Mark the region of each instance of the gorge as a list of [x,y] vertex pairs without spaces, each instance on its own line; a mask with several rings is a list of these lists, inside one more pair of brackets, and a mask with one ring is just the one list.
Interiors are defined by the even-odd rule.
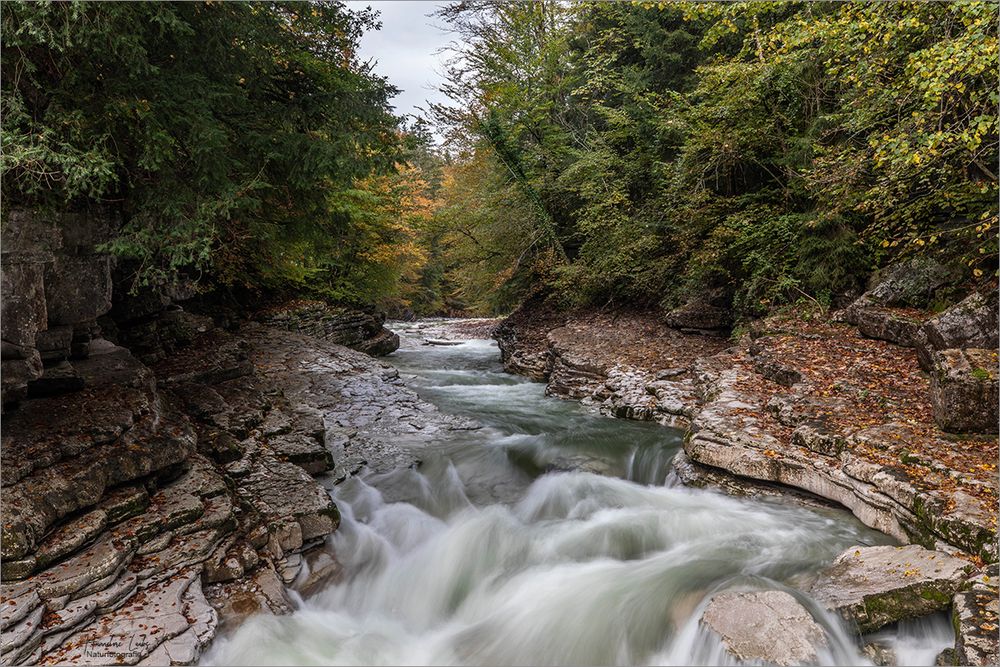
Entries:
[[[1000,441],[997,51],[997,2],[400,2],[12,2],[0,14],[0,664],[964,665],[1000,664]],[[422,107],[399,87],[433,73],[435,90]]]

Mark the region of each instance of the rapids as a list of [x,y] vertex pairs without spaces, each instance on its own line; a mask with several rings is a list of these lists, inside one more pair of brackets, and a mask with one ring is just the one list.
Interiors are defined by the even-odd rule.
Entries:
[[[379,475],[364,472],[331,489],[342,514],[342,525],[326,544],[344,566],[343,580],[303,601],[288,617],[255,616],[230,635],[216,640],[204,664],[438,664],[531,665],[639,664],[692,665],[733,664],[719,640],[700,626],[698,619],[711,594],[726,589],[781,588],[807,605],[827,632],[829,648],[820,654],[822,665],[872,664],[860,654],[860,639],[801,593],[815,573],[849,545],[892,543],[891,539],[864,526],[845,511],[808,507],[787,500],[747,500],[667,484],[670,457],[680,448],[682,433],[661,426],[601,417],[575,402],[545,397],[543,385],[503,373],[494,342],[472,340],[456,346],[422,346],[421,324],[396,326],[404,343],[389,359],[424,399],[447,412],[475,418],[484,428],[459,433],[422,451],[420,470],[402,469]],[[938,652],[954,642],[946,617],[937,616],[882,631],[876,638],[893,649],[903,664],[932,664]]]

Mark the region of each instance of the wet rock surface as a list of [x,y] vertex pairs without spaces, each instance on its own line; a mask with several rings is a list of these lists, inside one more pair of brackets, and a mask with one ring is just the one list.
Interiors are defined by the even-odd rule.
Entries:
[[378,470],[417,463],[419,447],[447,430],[476,427],[442,415],[401,384],[397,371],[367,355],[315,338],[252,324],[236,335],[216,328],[202,318],[203,328],[185,345],[148,368],[126,350],[100,338],[87,343],[94,353],[73,365],[84,382],[84,389],[26,401],[4,418],[3,583],[3,664],[188,664],[195,663],[222,623],[232,625],[254,612],[285,613],[292,607],[285,589],[293,584],[308,590],[337,575],[337,562],[320,548],[340,519],[326,487],[365,466]]
[[714,596],[705,610],[701,622],[719,636],[732,656],[740,661],[757,661],[784,666],[816,663],[817,649],[826,645],[824,631],[804,607],[789,594],[781,591],[755,591],[751,592],[726,592]]
[[836,558],[831,566],[820,574],[810,593],[815,599],[857,626],[862,633],[870,632],[899,620],[918,617],[948,608],[954,594],[960,590],[974,567],[967,561],[914,545],[901,547],[883,546],[850,548]]

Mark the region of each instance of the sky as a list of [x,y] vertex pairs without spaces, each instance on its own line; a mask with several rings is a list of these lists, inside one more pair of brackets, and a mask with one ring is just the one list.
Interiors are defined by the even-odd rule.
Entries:
[[446,98],[433,88],[442,80],[440,73],[444,56],[434,53],[449,43],[449,35],[434,26],[440,22],[428,15],[444,2],[403,0],[385,1],[347,1],[347,6],[355,10],[369,6],[380,12],[381,30],[364,33],[360,46],[361,59],[374,61],[376,73],[387,76],[390,83],[403,90],[392,101],[398,115],[419,113],[418,107],[426,108],[426,101],[443,102]]

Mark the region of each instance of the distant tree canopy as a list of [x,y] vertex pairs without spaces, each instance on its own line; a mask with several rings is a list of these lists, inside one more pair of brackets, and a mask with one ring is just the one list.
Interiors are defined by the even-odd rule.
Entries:
[[221,283],[254,286],[308,284],[339,297],[364,299],[398,278],[399,268],[380,246],[393,242],[392,221],[378,218],[380,204],[359,185],[376,175],[393,174],[403,141],[387,101],[395,90],[356,57],[359,35],[377,24],[372,11],[349,12],[341,3],[254,2],[207,2],[190,3],[10,2],[2,7],[3,50],[2,85],[4,195],[7,202],[63,206],[82,199],[119,203],[127,224],[110,246],[117,254],[137,260],[139,280],[163,280],[179,269],[202,269]]
[[965,266],[970,281],[995,278],[997,247],[997,4],[992,2],[700,3],[560,3],[489,1],[453,3],[437,15],[457,37],[445,90],[456,103],[435,107],[456,155],[437,210],[453,228],[453,283],[470,302],[504,311],[534,289],[545,288],[573,303],[672,303],[706,287],[728,290],[739,314],[752,315],[803,296],[824,301],[856,288],[873,269],[906,253],[932,253]]
[[14,204],[63,207],[90,200],[118,206],[125,224],[108,248],[137,267],[136,281],[165,281],[179,271],[200,273],[216,284],[303,290],[343,301],[378,302],[399,313],[503,312],[540,289],[573,304],[669,305],[708,288],[727,295],[738,315],[752,316],[801,297],[825,303],[858,287],[872,270],[908,253],[932,253],[964,267],[969,281],[994,280],[997,268],[997,4],[993,2],[830,2],[652,3],[477,0],[446,5],[435,16],[456,37],[443,86],[452,103],[432,106],[429,116],[446,145],[438,149],[426,122],[404,123],[388,105],[394,89],[356,56],[360,35],[378,25],[373,11],[349,11],[341,2],[7,2],[2,5],[2,166],[5,209]]

